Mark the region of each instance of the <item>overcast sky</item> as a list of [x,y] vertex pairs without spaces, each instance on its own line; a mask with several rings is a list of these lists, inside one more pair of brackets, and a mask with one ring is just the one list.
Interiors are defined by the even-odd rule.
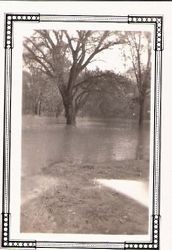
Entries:
[[123,60],[120,48],[121,48],[121,45],[117,45],[112,48],[113,49],[109,49],[105,51],[104,51],[97,55],[94,59],[98,59],[95,62],[91,63],[88,67],[89,69],[93,69],[93,70],[97,67],[103,70],[112,70],[117,73],[122,73],[126,71],[126,69],[124,66],[124,60]]

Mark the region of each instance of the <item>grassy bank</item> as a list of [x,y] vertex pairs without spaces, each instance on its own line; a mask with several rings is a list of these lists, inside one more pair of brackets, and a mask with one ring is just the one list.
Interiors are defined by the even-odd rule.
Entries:
[[89,164],[84,165],[60,162],[56,163],[52,163],[48,166],[42,169],[42,173],[36,177],[38,183],[38,179],[47,176],[47,182],[53,178],[54,178],[53,185],[47,184],[47,189],[45,188],[39,192],[38,196],[23,204],[21,220],[21,231],[24,232],[75,233],[116,234],[142,234],[147,233],[148,225],[148,210],[147,208],[115,191],[106,188],[95,183],[93,179],[137,179],[148,180],[148,169],[145,168],[145,161],[116,161],[116,162],[96,164],[93,165]]

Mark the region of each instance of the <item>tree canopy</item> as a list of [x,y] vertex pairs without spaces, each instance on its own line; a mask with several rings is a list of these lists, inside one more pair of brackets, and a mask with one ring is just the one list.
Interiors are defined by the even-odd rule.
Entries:
[[[29,38],[25,38],[24,45],[25,50],[24,57],[26,63],[29,61],[40,71],[51,78],[57,86],[62,98],[65,111],[66,119],[67,124],[75,124],[75,118],[78,111],[85,103],[90,93],[91,80],[90,77],[86,78],[87,74],[87,66],[95,60],[95,56],[103,51],[111,48],[116,45],[124,43],[124,37],[118,32],[103,31],[77,30],[71,33],[65,30],[58,31],[52,30],[36,30],[33,36]],[[100,77],[98,74],[96,78]]]
[[[139,117],[139,124],[141,124],[143,119],[144,114],[145,98],[149,95],[151,75],[151,41],[149,32],[107,31],[75,30],[76,31],[58,30],[35,30],[32,36],[25,38],[23,43],[24,47],[23,57],[25,62],[23,80],[25,84],[25,89],[24,93],[27,99],[30,92],[30,98],[34,107],[35,113],[39,114],[43,110],[51,111],[57,115],[64,109],[66,120],[66,124],[75,124],[76,115],[83,112],[88,113],[85,107],[94,109],[97,102],[97,109],[102,114],[110,114],[115,115],[113,104],[120,110],[135,110],[136,103],[140,106]],[[115,46],[119,46],[122,50],[122,58],[127,66],[125,76],[109,70],[102,70],[98,68],[91,70],[90,63],[96,63],[98,55],[100,59],[103,51],[111,50]],[[25,83],[30,81],[30,85]],[[118,61],[119,58],[113,58]]]

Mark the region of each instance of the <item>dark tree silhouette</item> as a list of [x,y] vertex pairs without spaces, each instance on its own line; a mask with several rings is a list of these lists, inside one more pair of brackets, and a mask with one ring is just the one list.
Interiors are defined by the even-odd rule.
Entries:
[[[86,104],[81,111],[87,115],[90,115],[96,117],[101,117],[106,118],[110,117],[112,118],[117,116],[120,117],[131,117],[131,109],[130,104],[132,101],[134,91],[134,87],[132,81],[128,78],[123,75],[117,74],[112,71],[107,71],[109,70],[103,71],[98,70],[96,71],[91,71],[87,72],[86,80],[87,78],[87,84],[89,84],[89,79],[88,75],[90,75],[91,82],[90,83],[90,94],[86,103]],[[88,85],[86,87],[88,92],[89,87]]]

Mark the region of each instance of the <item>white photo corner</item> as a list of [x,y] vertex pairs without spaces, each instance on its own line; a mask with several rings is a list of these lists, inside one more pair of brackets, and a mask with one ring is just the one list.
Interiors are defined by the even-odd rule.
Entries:
[[3,163],[2,236],[1,245],[5,248],[33,248],[106,249],[159,249],[160,191],[161,106],[162,55],[163,47],[163,16],[130,14],[126,16],[86,15],[61,15],[37,13],[5,13],[4,46],[5,65],[4,74],[4,128]]

